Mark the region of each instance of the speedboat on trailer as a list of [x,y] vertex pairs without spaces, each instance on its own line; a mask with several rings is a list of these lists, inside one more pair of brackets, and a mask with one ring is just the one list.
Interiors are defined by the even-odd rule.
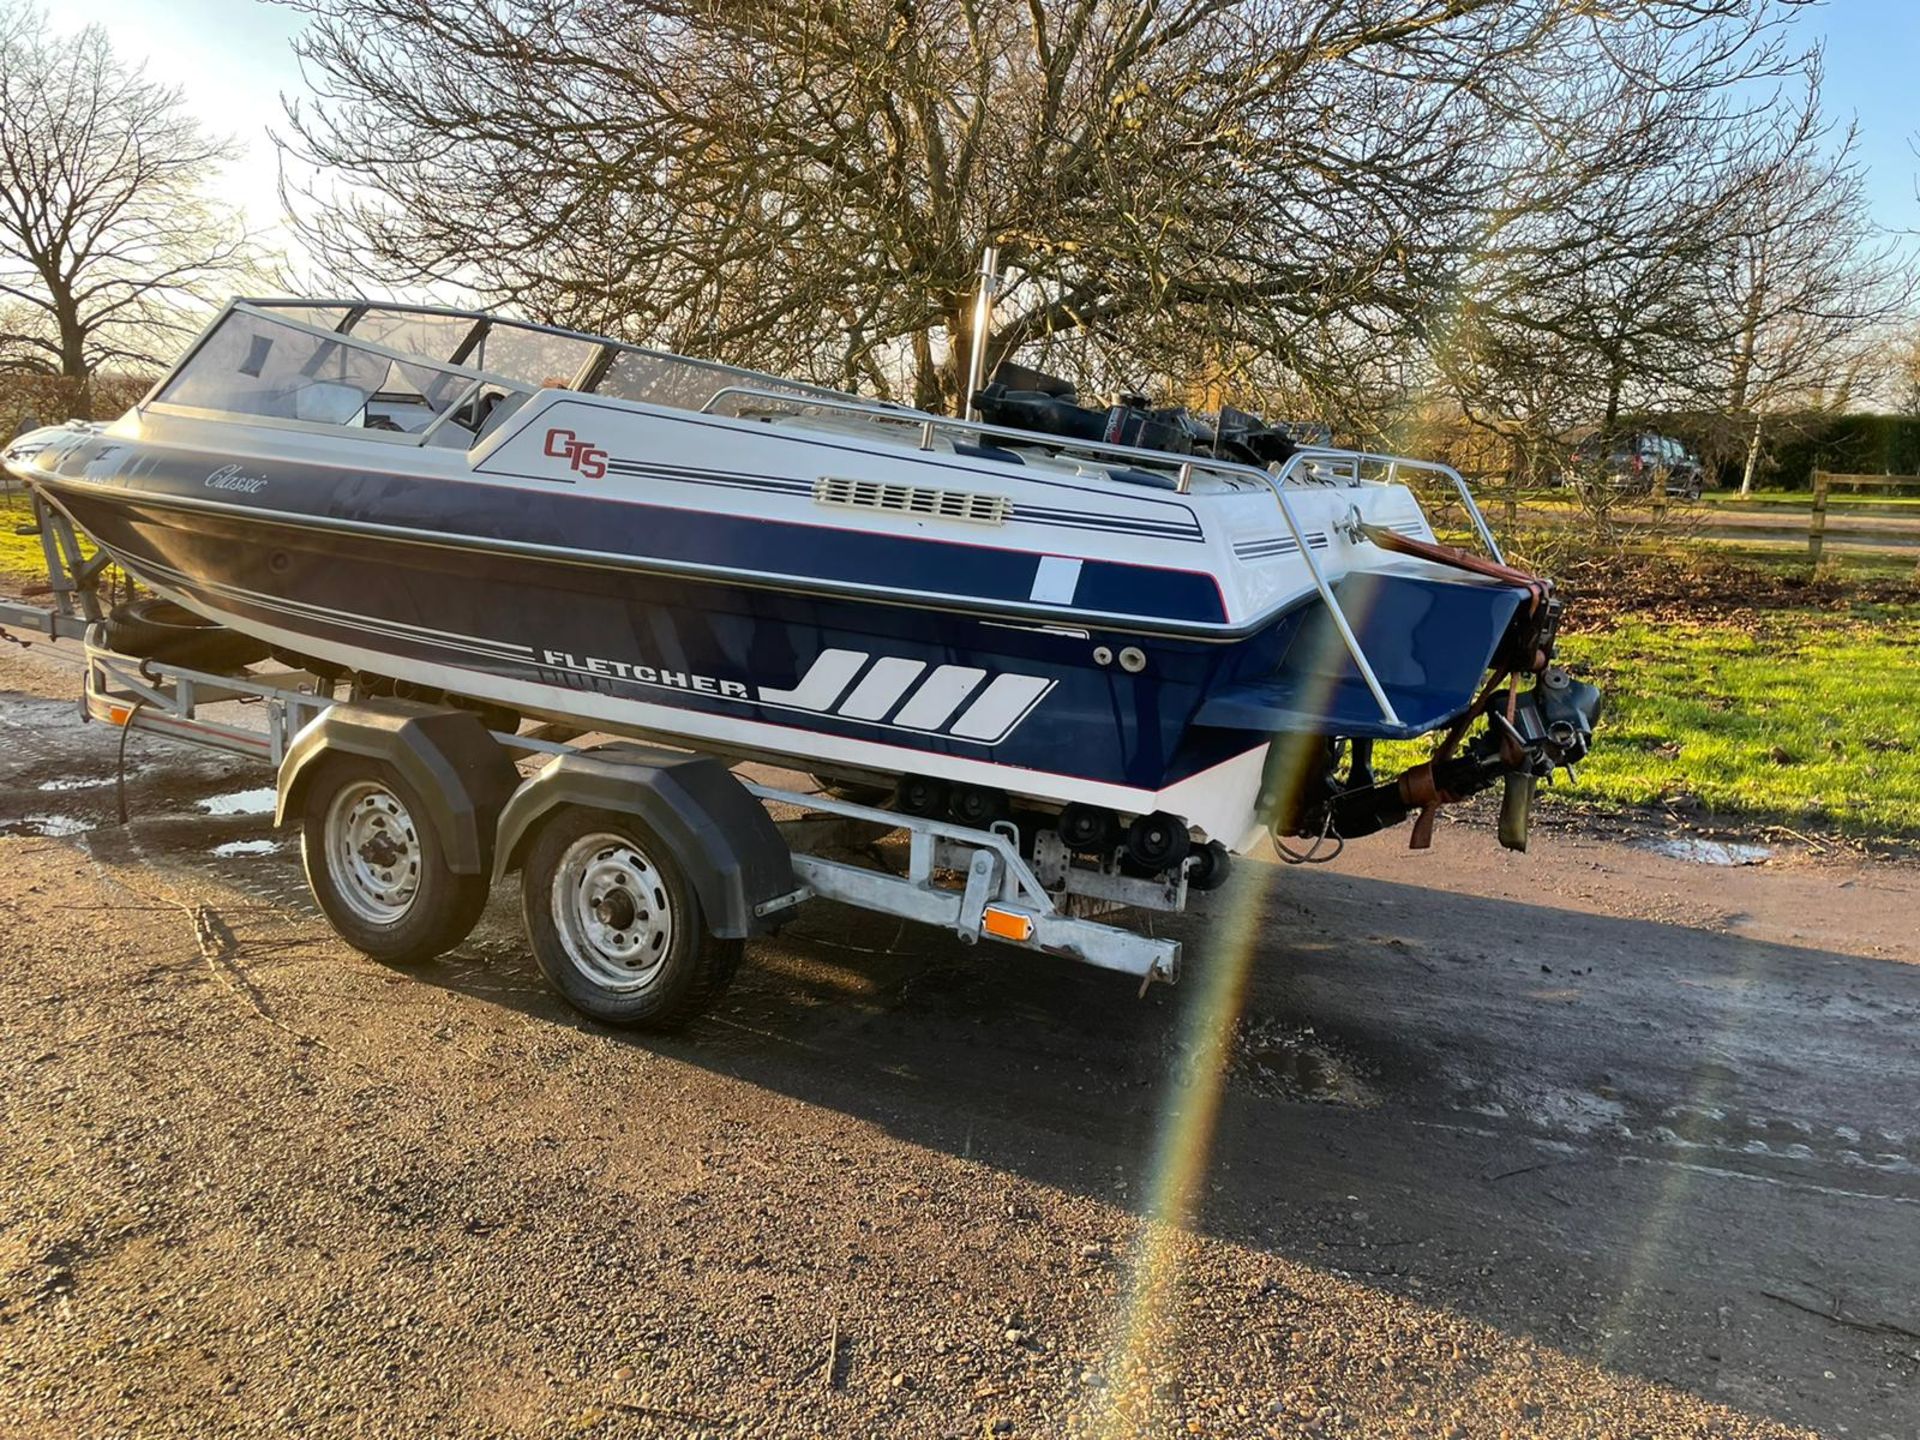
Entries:
[[[1585,755],[1600,695],[1550,664],[1561,607],[1549,584],[1506,565],[1463,482],[1443,465],[1308,446],[1231,409],[1212,421],[1131,401],[1086,408],[1058,381],[1005,366],[966,421],[476,311],[348,301],[234,300],[142,402],[116,422],[42,428],[8,447],[6,465],[156,594],[315,667],[561,722],[738,759],[765,759],[889,793],[896,809],[984,826],[1009,815],[1140,873],[1217,871],[1261,835],[1349,838],[1413,816],[1423,845],[1436,807],[1507,779],[1503,840],[1520,845],[1534,780]],[[1421,473],[1456,485],[1484,554],[1439,546],[1406,478]],[[1432,761],[1384,782],[1371,771],[1373,741],[1441,735]]]

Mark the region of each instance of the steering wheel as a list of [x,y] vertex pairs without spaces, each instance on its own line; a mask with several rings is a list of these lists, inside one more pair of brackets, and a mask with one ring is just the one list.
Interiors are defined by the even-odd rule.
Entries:
[[451,422],[477,436],[504,397],[503,392],[496,390],[483,390],[470,402],[453,413],[449,418]]

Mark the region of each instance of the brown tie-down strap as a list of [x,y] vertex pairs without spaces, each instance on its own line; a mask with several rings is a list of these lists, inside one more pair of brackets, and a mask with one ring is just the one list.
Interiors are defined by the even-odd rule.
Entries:
[[1358,530],[1380,547],[1462,569],[1530,588],[1550,588],[1547,582],[1536,576],[1500,562],[1449,546],[1404,535],[1399,532],[1367,522],[1359,522]]

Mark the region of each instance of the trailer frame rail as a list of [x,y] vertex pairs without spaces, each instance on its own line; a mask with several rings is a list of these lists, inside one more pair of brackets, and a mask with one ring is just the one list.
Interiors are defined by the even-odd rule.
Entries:
[[[1051,890],[1022,853],[1018,830],[1003,820],[984,830],[743,779],[739,783],[760,801],[906,834],[905,872],[867,866],[797,847],[790,852],[800,890],[774,903],[781,910],[815,897],[947,930],[969,945],[984,938],[1077,960],[1151,983],[1177,980],[1181,966],[1181,942],[1089,918],[1087,910],[1128,908],[1176,913],[1188,909],[1189,891],[1184,871],[1161,880],[1124,875],[1112,861],[1093,868],[1050,853],[1042,861],[1056,883]],[[220,675],[118,654],[102,645],[98,628],[86,626],[83,707],[89,719],[279,766],[297,734],[323,711],[340,703],[335,684],[299,670]],[[524,755],[561,754],[571,747],[535,737],[492,732],[501,744]],[[260,725],[238,725],[201,712],[224,702],[261,707]]]

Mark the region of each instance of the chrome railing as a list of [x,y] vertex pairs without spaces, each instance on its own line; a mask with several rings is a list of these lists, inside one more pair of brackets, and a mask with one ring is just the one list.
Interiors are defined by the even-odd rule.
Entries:
[[1310,545],[1288,493],[1337,483],[1343,488],[1398,484],[1403,470],[1434,474],[1451,480],[1483,545],[1495,560],[1504,563],[1497,543],[1464,478],[1454,468],[1441,463],[1391,455],[1318,447],[1302,448],[1284,462],[1265,468],[1206,457],[1178,456],[1132,446],[1064,438],[981,421],[942,416],[915,409],[852,399],[800,397],[744,384],[718,389],[701,408],[710,415],[725,398],[761,400],[792,408],[825,409],[918,429],[918,448],[930,451],[939,434],[993,437],[1046,447],[1069,457],[1114,457],[1135,465],[1174,470],[1174,489],[1185,494],[1197,473],[1257,482],[1270,490],[1344,646],[1386,722],[1398,727],[1400,720]]
[[1010,426],[937,415],[917,409],[865,401],[792,396],[754,386],[727,386],[715,392],[702,407],[702,413],[715,414],[715,405],[727,398],[742,398],[767,401],[798,408],[825,409],[918,428],[920,450],[932,450],[934,437],[944,434],[998,437],[1049,448],[1069,457],[1109,457],[1123,459],[1135,465],[1173,470],[1174,489],[1186,494],[1195,475],[1205,474],[1266,482],[1266,473],[1255,466],[1197,456],[1175,456],[1168,452],[1101,441],[1091,441],[1034,432]]
[[[1304,458],[1310,463],[1349,467],[1356,481],[1371,479],[1390,485],[1401,483],[1401,471],[1410,471],[1441,476],[1451,482],[1479,539],[1492,559],[1504,565],[1504,557],[1467,481],[1455,468],[1443,463],[1381,453],[1335,450],[1330,448],[1314,447],[1301,450],[1294,459]],[[1383,472],[1375,477],[1360,474],[1362,466],[1376,466]]]

